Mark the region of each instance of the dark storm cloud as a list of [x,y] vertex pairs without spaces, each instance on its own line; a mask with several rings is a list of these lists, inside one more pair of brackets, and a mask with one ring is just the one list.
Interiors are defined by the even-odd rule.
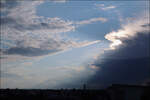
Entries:
[[144,27],[150,27],[150,24],[144,24],[146,25],[141,25]]
[[113,84],[137,84],[141,83],[150,78],[150,64],[149,60],[150,58],[139,58],[135,59],[104,59],[106,60],[105,62],[100,64],[96,63],[95,66],[97,66],[101,68],[97,73],[89,82],[89,83],[91,86],[93,82],[95,85],[95,87],[100,87],[107,86]]
[[[139,84],[143,83],[147,80],[150,79],[150,36],[149,31],[144,31],[142,32],[137,32],[135,36],[133,37],[129,37],[125,39],[123,37],[121,40],[123,44],[123,45],[118,46],[116,49],[113,49],[105,50],[103,55],[100,55],[98,58],[92,65],[99,67],[99,69],[95,75],[88,81],[88,84],[94,87],[103,87],[107,86],[111,84]],[[146,24],[141,27],[147,27],[150,25],[148,24]],[[130,34],[132,34],[131,32]]]
[[110,56],[110,58],[114,58],[118,59],[117,58],[121,59],[136,58],[149,57],[150,53],[149,49],[150,45],[149,47],[150,42],[149,44],[150,40],[150,36],[148,32],[143,33],[145,32],[141,33],[138,33],[134,38],[130,39],[122,39],[123,45],[125,46],[120,46],[118,49],[114,50],[109,50],[105,52],[105,56],[109,58]]

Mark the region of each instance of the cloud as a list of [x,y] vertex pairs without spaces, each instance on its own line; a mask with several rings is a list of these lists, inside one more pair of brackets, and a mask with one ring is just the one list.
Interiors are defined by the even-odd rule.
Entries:
[[11,48],[5,51],[4,53],[8,55],[12,54],[16,54],[24,56],[35,56],[46,55],[46,54],[58,52],[60,50],[57,51],[56,49],[52,50],[43,50],[39,48],[35,48],[29,47],[25,48],[21,47],[13,47],[15,48]]
[[103,11],[110,10],[116,8],[116,6],[110,5],[111,6],[106,6],[103,4],[95,4],[98,9],[105,10]]
[[123,45],[123,42],[124,40],[132,38],[142,33],[143,34],[148,34],[148,32],[142,32],[145,31],[149,31],[148,23],[148,19],[144,20],[142,19],[138,19],[135,21],[133,20],[132,22],[130,19],[131,22],[124,26],[122,26],[122,28],[117,31],[114,31],[106,35],[105,34],[105,38],[111,42],[112,42],[110,46],[111,49],[116,49],[114,48],[120,45]]
[[2,6],[2,10],[1,11],[2,15],[0,21],[1,19],[1,36],[2,40],[1,41],[1,45],[4,45],[1,48],[4,55],[18,55],[31,57],[36,56],[40,56],[50,54],[52,54],[72,48],[88,46],[98,42],[99,41],[82,41],[78,42],[74,40],[64,36],[63,34],[67,32],[75,31],[77,25],[89,24],[98,21],[106,21],[106,19],[101,17],[97,18],[92,18],[88,20],[78,21],[79,22],[76,21],[64,20],[58,17],[50,18],[46,18],[42,16],[37,16],[36,11],[36,7],[44,2],[44,1],[40,0],[40,1],[17,1],[12,2],[8,0],[4,0],[6,1],[1,2]]
[[100,68],[94,65],[93,65],[88,66],[92,69],[96,69],[96,70]]
[[91,23],[100,21],[101,22],[106,22],[107,20],[108,19],[101,17],[97,17],[99,18],[92,18],[88,20],[85,20],[77,22],[75,23],[78,25],[91,24]]
[[45,33],[47,31],[51,31],[53,33],[66,32],[74,30],[74,26],[72,26],[72,23],[68,21],[69,22],[64,21],[59,18],[52,18],[42,19],[45,21],[40,21],[40,19],[37,20],[39,21],[33,20],[31,21],[37,21],[33,23],[29,23],[29,22],[25,24],[21,23],[25,21],[21,20],[16,19],[18,18],[5,17],[2,17],[1,19],[2,21],[2,25],[4,25],[4,27],[9,27],[11,29],[16,29],[16,31],[21,31],[25,32],[30,31],[40,31],[44,32],[45,29]]
[[[1,53],[8,55],[19,55],[31,57],[35,56],[39,56],[51,54],[54,54],[58,52],[63,51],[70,48],[76,48],[83,47],[94,44],[101,42],[98,40],[96,41],[94,41],[90,42],[86,41],[78,43],[77,43],[73,41],[71,41],[65,44],[59,43],[56,45],[56,43],[53,45],[57,47],[51,47],[50,49],[50,47],[47,49],[38,48],[28,47],[14,47],[7,49]],[[56,46],[58,45],[59,47]],[[61,47],[62,44],[62,49]],[[64,48],[63,46],[64,44]]]
[[[150,57],[150,52],[149,44],[150,46],[149,39],[150,37],[149,30],[150,32],[149,27],[148,19],[143,19],[146,17],[141,17],[141,19],[137,19],[133,21],[129,21],[127,24],[122,25],[122,28],[117,31],[109,32],[111,33],[106,34],[105,38],[111,42],[110,44],[110,48],[105,50],[103,54],[98,56],[97,59],[90,65],[93,66],[93,65],[100,68],[94,76],[90,79],[89,78],[88,84],[92,86],[90,87],[98,87],[100,88],[105,87],[112,84],[142,84],[146,80],[150,79],[150,61],[149,63]],[[120,45],[119,42],[118,44],[115,42],[117,42],[116,40],[120,41]],[[117,45],[113,45],[114,44],[115,44]]]
[[56,3],[63,3],[67,2],[67,0],[50,0]]
[[[34,66],[36,69],[36,70],[33,71],[33,65],[32,67],[27,67],[32,63],[28,63],[28,64],[23,62],[23,63],[16,67],[12,68],[13,65],[11,65],[11,68],[7,69],[7,72],[3,71],[2,76],[2,82],[1,86],[4,88],[50,88],[54,89],[62,88],[62,85],[67,87],[66,84],[75,84],[76,82],[76,81],[84,79],[93,74],[91,71],[92,70],[87,69],[86,66],[68,65],[63,65],[52,67],[54,66],[49,66],[41,68],[36,68],[39,66]],[[79,82],[81,83],[78,83],[78,87],[79,86],[83,83]],[[72,87],[68,86],[71,88],[74,88]],[[88,71],[88,76],[87,74]],[[13,84],[10,84],[11,83]]]
[[85,41],[78,43],[74,42],[70,43],[73,45],[71,46],[75,48],[84,47],[90,45],[95,44],[100,42],[100,40],[95,40],[97,41],[90,41],[92,42]]
[[16,78],[20,78],[22,77],[16,74],[5,72],[1,72],[1,78],[13,78],[18,79]]
[[[75,39],[70,38],[70,37],[65,33],[75,31],[77,27],[78,29],[76,22],[81,22],[79,21],[75,21],[65,20],[61,18],[57,17],[51,18],[46,18],[42,16],[37,16],[36,11],[37,6],[43,3],[45,1],[19,1],[17,0],[13,2],[6,0],[6,2],[2,2],[3,4],[1,12],[2,15],[0,21],[1,19],[1,38],[0,45],[1,45],[0,49],[1,57],[0,59],[2,63],[1,64],[1,69],[3,73],[2,86],[2,87],[7,88],[13,88],[17,86],[17,88],[29,88],[36,85],[41,83],[44,82],[49,79],[50,83],[52,82],[55,86],[55,82],[60,85],[60,82],[64,82],[64,77],[65,79],[72,78],[77,78],[77,79],[83,75],[82,70],[83,72],[86,68],[78,66],[73,67],[67,66],[69,67],[65,67],[61,66],[58,68],[52,66],[50,69],[46,69],[47,67],[38,68],[38,66],[35,66],[33,63],[38,61],[44,57],[55,54],[60,53],[73,48],[78,48],[87,46],[101,42],[99,41],[101,40],[89,41],[83,40],[78,41]],[[100,19],[91,20],[92,19],[92,17],[90,22],[84,24],[84,25],[92,23],[98,21],[100,21]],[[88,76],[84,74],[84,76],[84,78]],[[55,72],[59,73],[61,74],[55,74],[57,73]],[[9,84],[12,83],[14,84]]]
[[[56,88],[54,89],[63,88],[61,87],[66,88],[76,88],[80,87],[83,83],[83,79],[87,79],[89,76],[93,75],[92,71],[90,70],[85,66],[60,66],[52,68],[48,69],[53,71],[48,75],[50,77],[46,78],[48,79],[44,81],[39,84],[35,85],[34,88],[51,88],[53,89]],[[56,72],[60,73],[56,75],[55,72]]]

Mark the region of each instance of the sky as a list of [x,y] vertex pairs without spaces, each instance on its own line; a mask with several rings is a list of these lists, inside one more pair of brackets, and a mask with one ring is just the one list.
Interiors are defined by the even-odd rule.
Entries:
[[73,0],[29,0],[25,1],[13,0],[14,1],[6,0],[0,0],[1,21],[0,60],[1,64],[0,68],[1,74],[1,88],[28,88],[26,89],[35,88],[48,89],[71,88],[81,88],[83,84],[87,84],[88,88],[103,88],[113,84],[145,84],[150,81],[150,52],[149,42],[150,34],[149,25],[150,27],[149,18],[149,1],[143,0],[133,1],[135,0],[127,1],[122,0],[116,1],[110,1],[90,0],[86,1],[80,0],[77,1]]

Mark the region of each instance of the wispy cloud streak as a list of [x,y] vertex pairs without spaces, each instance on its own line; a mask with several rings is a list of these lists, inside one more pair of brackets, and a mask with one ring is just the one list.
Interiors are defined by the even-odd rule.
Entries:
[[1,48],[4,55],[14,55],[31,56],[29,57],[36,56],[40,56],[49,54],[53,54],[57,52],[63,51],[72,48],[81,47],[91,45],[98,42],[99,41],[84,41],[78,42],[72,39],[69,39],[69,37],[65,38],[63,35],[63,33],[74,31],[75,31],[77,27],[76,26],[84,25],[99,21],[105,22],[107,19],[99,17],[100,18],[92,18],[88,20],[78,21],[76,21],[64,20],[58,17],[50,18],[46,18],[43,16],[37,16],[36,13],[36,7],[44,2],[45,1],[17,1],[11,2],[6,0],[6,2],[1,2],[2,5],[1,10],[2,15],[1,20],[2,31],[1,29],[2,36],[2,41],[1,43],[4,47]]
[[97,8],[105,11],[109,10],[114,9],[117,7],[112,5],[107,6],[103,4],[95,4]]

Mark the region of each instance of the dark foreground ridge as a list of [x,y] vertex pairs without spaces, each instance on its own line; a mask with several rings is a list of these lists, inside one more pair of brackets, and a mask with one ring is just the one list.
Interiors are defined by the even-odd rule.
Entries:
[[0,89],[0,100],[150,100],[150,87],[149,85],[145,86],[131,85],[125,85],[115,84],[103,90],[95,90],[83,88],[84,89],[62,89],[58,90],[46,89]]

